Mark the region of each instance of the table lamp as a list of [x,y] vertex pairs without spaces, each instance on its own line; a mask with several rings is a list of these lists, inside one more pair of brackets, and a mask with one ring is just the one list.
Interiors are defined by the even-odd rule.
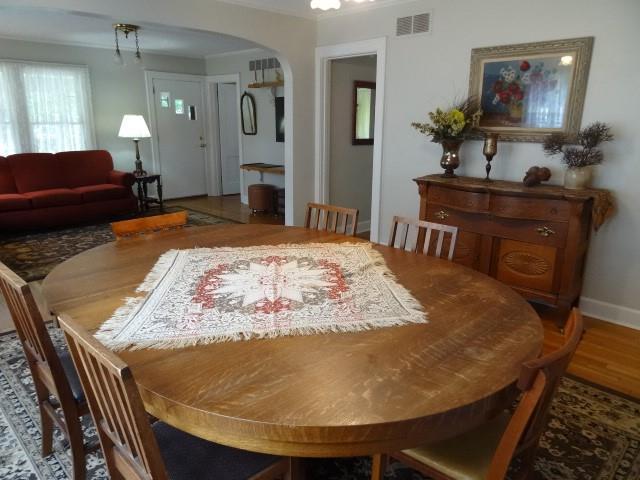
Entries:
[[134,115],[128,114],[123,117],[118,136],[124,138],[129,138],[133,139],[135,146],[136,158],[134,176],[144,176],[148,173],[142,169],[142,163],[140,159],[139,144],[138,145],[140,138],[150,138],[151,134],[145,121],[142,115]]

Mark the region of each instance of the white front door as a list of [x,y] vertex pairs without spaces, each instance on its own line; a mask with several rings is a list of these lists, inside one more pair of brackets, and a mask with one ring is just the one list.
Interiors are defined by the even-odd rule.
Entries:
[[218,83],[218,105],[219,123],[220,153],[222,176],[222,194],[227,195],[240,193],[240,167],[239,163],[240,159],[239,152],[238,102],[236,85],[232,83]]
[[158,157],[165,198],[179,198],[207,194],[206,169],[205,165],[206,151],[204,124],[203,81],[195,80],[172,80],[153,78],[156,124],[156,134],[158,138]]

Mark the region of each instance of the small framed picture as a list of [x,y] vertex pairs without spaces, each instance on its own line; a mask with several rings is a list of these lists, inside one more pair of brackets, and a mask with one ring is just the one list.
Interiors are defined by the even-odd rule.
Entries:
[[479,100],[483,112],[478,130],[499,133],[501,140],[511,141],[540,142],[550,133],[576,134],[580,127],[594,37],[572,39],[472,49],[469,94]]

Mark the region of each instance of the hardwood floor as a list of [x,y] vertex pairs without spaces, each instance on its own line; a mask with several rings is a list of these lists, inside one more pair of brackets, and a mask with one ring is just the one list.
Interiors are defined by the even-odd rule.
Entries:
[[272,214],[262,213],[253,214],[247,205],[241,203],[240,199],[240,195],[230,195],[228,196],[209,197],[204,196],[170,200],[164,203],[169,206],[181,206],[185,207],[231,220],[241,223],[254,224],[284,224],[284,216],[276,216]]
[[[585,317],[586,330],[582,341],[569,367],[569,373],[594,383],[601,385],[633,397],[640,399],[640,331],[617,325],[600,320]],[[544,346],[545,352],[558,348],[562,341],[562,336],[554,322],[543,315],[543,322],[545,330],[545,337]]]
[[[587,331],[569,368],[569,372],[588,381],[616,390],[636,398],[640,398],[640,331],[594,319],[586,318]],[[243,223],[257,223],[284,224],[284,218],[265,214],[253,215],[246,205],[241,204],[239,195],[220,197],[198,197],[167,201],[167,205],[178,205]],[[558,348],[563,338],[555,324],[553,311],[541,309],[539,312],[543,320],[545,331],[545,352]],[[11,324],[4,302],[0,298],[0,331],[8,328]],[[359,235],[366,239],[366,231]]]

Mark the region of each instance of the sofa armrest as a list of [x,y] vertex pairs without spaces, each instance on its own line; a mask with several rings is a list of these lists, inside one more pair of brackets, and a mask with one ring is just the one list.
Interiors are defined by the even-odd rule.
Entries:
[[110,183],[127,187],[132,187],[135,182],[135,176],[131,173],[114,170],[109,172],[109,177]]

